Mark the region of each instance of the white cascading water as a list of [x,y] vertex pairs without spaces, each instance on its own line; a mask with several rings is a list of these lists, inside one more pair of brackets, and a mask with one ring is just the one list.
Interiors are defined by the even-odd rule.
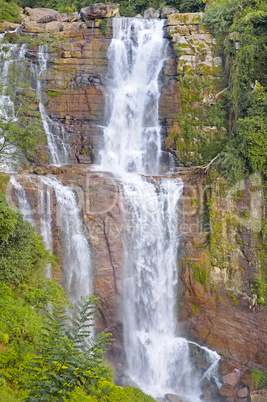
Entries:
[[[0,118],[6,123],[12,121],[16,121],[14,101],[8,93],[8,84],[10,68],[13,63],[18,63],[25,60],[26,48],[25,44],[20,47],[18,44],[2,43],[5,33],[0,34],[0,74],[1,78],[0,103]],[[10,172],[14,171],[17,162],[17,158],[14,159],[15,146],[6,146],[5,154],[3,160],[0,165],[1,170],[6,172]],[[0,132],[0,148],[4,141],[3,136],[1,139],[1,130]]]
[[32,209],[27,199],[26,193],[24,188],[21,185],[15,178],[14,176],[10,176],[10,182],[13,186],[15,188],[16,194],[18,200],[19,208],[25,220],[34,225],[34,222],[32,214]]
[[40,217],[41,231],[41,235],[47,248],[47,249],[52,250],[52,225],[51,204],[51,200],[49,188],[43,189],[44,188],[40,189],[38,193],[39,197]]
[[115,173],[132,172],[155,174],[159,173],[159,164],[161,149],[160,126],[158,120],[158,102],[160,94],[158,82],[158,77],[167,54],[167,43],[162,37],[163,21],[145,20],[120,18],[113,20],[113,38],[109,49],[110,77],[110,118],[108,126],[104,130],[104,148],[101,154],[101,165],[103,169],[111,170]]
[[[123,191],[126,203],[125,211],[128,228],[125,250],[125,272],[123,306],[124,345],[126,360],[126,373],[144,391],[156,398],[163,397],[167,392],[186,397],[188,401],[199,402],[200,388],[199,383],[203,374],[198,372],[190,362],[190,342],[183,338],[178,337],[176,328],[177,322],[176,313],[178,271],[177,263],[179,238],[177,225],[178,217],[177,204],[182,194],[183,184],[181,179],[162,178],[157,180],[146,178],[142,175],[158,175],[160,171],[161,142],[158,115],[158,103],[160,92],[158,81],[160,72],[167,55],[167,42],[163,37],[163,21],[138,19],[113,18],[113,38],[109,50],[110,84],[110,96],[108,108],[109,121],[104,130],[104,146],[101,155],[101,169],[110,171],[119,176],[123,184]],[[219,359],[219,354],[203,347],[209,367],[206,374],[209,378]]]
[[75,303],[81,296],[85,296],[92,293],[91,256],[89,245],[83,230],[82,220],[79,215],[79,210],[74,191],[58,182],[57,180],[46,177],[42,177],[42,181],[45,185],[53,188],[56,196],[58,209],[57,214],[57,224],[60,229],[61,243],[61,253],[63,261],[64,279],[64,289],[67,292],[71,302]]
[[57,166],[60,166],[69,162],[69,155],[68,148],[65,142],[66,140],[66,133],[63,127],[62,127],[56,122],[52,121],[46,113],[44,105],[42,99],[42,80],[44,77],[47,69],[48,55],[48,47],[40,44],[38,54],[38,64],[35,68],[35,72],[37,76],[37,83],[36,87],[37,93],[39,97],[39,109],[41,116],[44,128],[47,138],[48,145],[52,160],[52,163]]

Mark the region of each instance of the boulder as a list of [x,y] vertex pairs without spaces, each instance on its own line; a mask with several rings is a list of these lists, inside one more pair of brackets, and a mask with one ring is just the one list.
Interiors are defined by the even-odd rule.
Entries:
[[262,390],[252,391],[250,394],[251,402],[266,402],[267,400],[267,389],[260,389]]
[[[24,16],[23,20],[41,23],[45,23],[44,21],[48,22],[56,20],[56,19],[60,19],[60,13],[52,9],[44,8],[35,8],[33,9],[27,6],[24,10]],[[49,18],[53,18],[51,19],[49,21]],[[44,19],[43,21],[41,20]],[[48,19],[47,21],[45,20]]]
[[149,9],[145,10],[144,14],[144,18],[147,19],[158,19],[160,15],[160,12],[159,11],[154,9],[155,8],[147,8]]
[[247,370],[241,378],[241,382],[246,385],[249,389],[250,391],[254,391],[255,389],[255,382],[253,378],[253,374],[252,370]]
[[237,395],[238,393],[238,397],[241,398],[246,398],[248,395],[248,388],[246,387],[242,387],[244,388],[239,389]]
[[220,395],[227,398],[227,402],[234,402],[235,396],[236,396],[236,392],[234,388],[229,384],[226,383],[220,388],[219,393]]
[[201,25],[203,20],[203,13],[201,12],[199,13],[181,13],[171,14],[168,18],[167,24],[168,26],[187,25]]
[[81,17],[84,21],[114,17],[118,15],[119,11],[119,4],[115,3],[96,3],[81,9],[80,13]]
[[177,9],[169,7],[163,7],[161,11],[160,16],[163,19],[167,18],[172,14],[179,13],[179,11]]
[[21,26],[22,25],[10,22],[4,21],[0,23],[0,33],[2,33],[8,31],[13,31],[17,28]]
[[79,21],[80,17],[78,12],[73,12],[71,15],[71,17],[70,22],[74,22]]
[[233,387],[235,387],[240,381],[240,380],[244,373],[243,371],[236,369],[234,371],[224,376],[223,377],[223,382],[232,386]]
[[42,33],[46,32],[45,25],[34,23],[36,22],[24,22],[23,25],[23,30],[29,33]]
[[169,402],[190,402],[186,399],[182,398],[177,395],[173,394],[165,394],[164,396],[165,400],[167,400]]
[[47,22],[46,28],[46,32],[50,32],[48,33],[55,32],[60,32],[58,31],[63,30],[63,23],[59,21],[52,21],[48,23]]
[[52,13],[42,16],[44,17],[39,18],[37,22],[40,23],[48,23],[54,21],[58,21],[60,17],[59,13],[57,12],[52,12]]

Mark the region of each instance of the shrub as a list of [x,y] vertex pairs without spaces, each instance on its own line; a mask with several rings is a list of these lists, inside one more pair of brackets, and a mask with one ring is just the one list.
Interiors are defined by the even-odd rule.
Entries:
[[19,9],[15,2],[7,2],[3,0],[0,0],[0,22],[2,21],[19,22]]

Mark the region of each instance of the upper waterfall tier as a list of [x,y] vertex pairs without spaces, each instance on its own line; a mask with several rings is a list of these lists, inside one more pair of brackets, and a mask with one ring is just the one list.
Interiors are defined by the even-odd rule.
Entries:
[[115,19],[113,21],[113,38],[109,50],[109,67],[110,93],[107,111],[109,119],[108,123],[104,130],[104,148],[101,153],[101,168],[117,173],[130,172],[136,172],[142,174],[158,174],[161,149],[160,127],[158,119],[158,102],[160,95],[160,89],[158,83],[159,74],[167,55],[167,42],[163,37],[163,27],[164,21],[121,18]]

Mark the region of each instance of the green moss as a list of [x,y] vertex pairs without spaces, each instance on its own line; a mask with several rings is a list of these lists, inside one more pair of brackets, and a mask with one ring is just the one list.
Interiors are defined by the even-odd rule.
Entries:
[[49,90],[46,92],[47,96],[54,98],[59,97],[57,96],[61,95],[62,92],[60,91]]
[[233,306],[236,306],[237,305],[239,301],[238,300],[234,295],[229,292],[228,293],[227,291],[226,296],[233,301]]
[[191,305],[193,309],[195,314],[197,314],[198,311],[198,307],[192,303],[191,304]]
[[262,305],[267,305],[267,287],[266,280],[262,279],[258,276],[254,278],[254,282],[252,292],[253,293],[257,296],[257,304]]
[[204,266],[203,266],[193,263],[194,272],[194,276],[195,280],[196,280],[202,284],[206,284],[210,274],[209,270]]

